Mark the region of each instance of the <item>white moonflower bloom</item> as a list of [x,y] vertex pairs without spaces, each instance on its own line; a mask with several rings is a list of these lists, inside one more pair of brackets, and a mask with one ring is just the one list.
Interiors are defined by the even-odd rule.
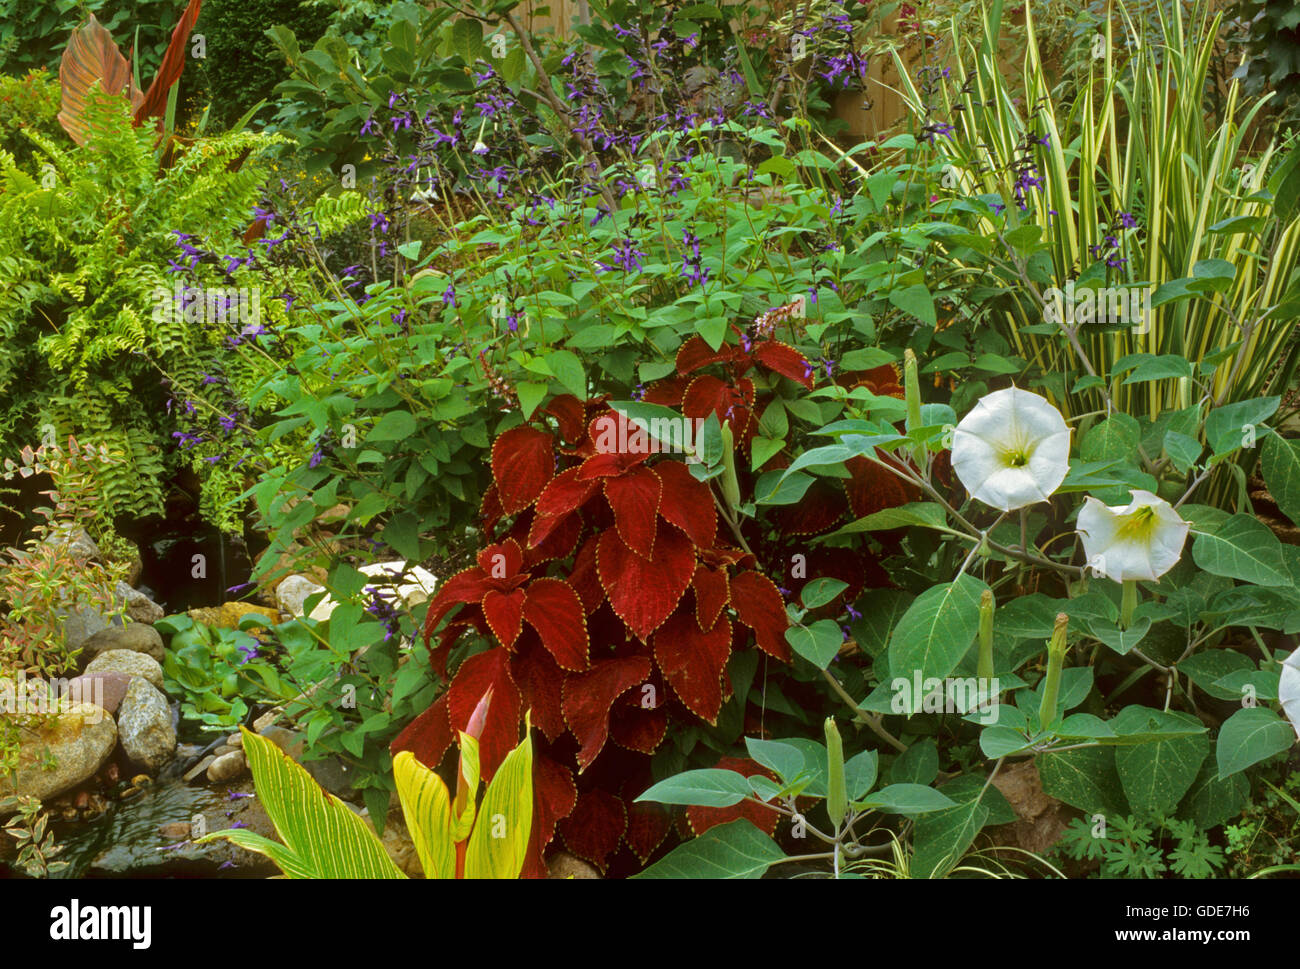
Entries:
[[1013,387],[985,395],[956,427],[953,437],[951,464],[956,475],[974,498],[1004,512],[1046,500],[1058,488],[1068,472],[1070,430],[1061,415],[1044,397]]
[[1094,497],[1087,498],[1078,516],[1077,529],[1081,536],[1088,568],[1117,582],[1136,580],[1154,581],[1171,569],[1179,560],[1190,527],[1167,501],[1147,491],[1134,489],[1128,506],[1107,506]]

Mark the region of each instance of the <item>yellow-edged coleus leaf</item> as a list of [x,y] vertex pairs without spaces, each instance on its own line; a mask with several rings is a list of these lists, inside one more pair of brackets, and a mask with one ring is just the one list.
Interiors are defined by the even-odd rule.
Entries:
[[406,824],[427,879],[454,879],[456,875],[456,851],[452,832],[450,795],[445,784],[437,774],[418,761],[410,751],[402,751],[395,758],[393,764],[398,794],[405,816]]
[[465,878],[517,879],[523,866],[529,842],[533,812],[532,771],[533,766],[530,717],[525,716],[526,735],[523,741],[509,753],[489,784],[478,813],[478,820],[470,836],[465,855]]
[[[271,741],[241,727],[244,750],[260,801],[285,846],[298,862],[292,869],[282,868],[289,877],[310,878],[402,878],[406,877],[387,854],[381,843],[364,821],[340,800],[324,791],[307,772]],[[280,860],[263,850],[278,864]]]
[[460,746],[459,770],[456,798],[452,808],[452,817],[453,841],[458,842],[464,841],[470,834],[476,814],[476,800],[480,778],[479,767],[479,747],[477,739],[463,731],[459,732]]

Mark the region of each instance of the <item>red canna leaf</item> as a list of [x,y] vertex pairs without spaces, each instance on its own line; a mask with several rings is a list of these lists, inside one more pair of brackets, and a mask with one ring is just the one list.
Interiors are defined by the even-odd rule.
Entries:
[[504,514],[513,515],[533,503],[553,476],[555,467],[554,440],[551,435],[528,426],[520,426],[507,431],[499,436],[492,446],[492,473]]
[[536,878],[547,878],[547,869],[543,859],[545,849],[553,839],[558,821],[571,813],[576,805],[577,791],[571,771],[546,755],[538,754],[534,759],[533,782],[534,813],[523,877]]
[[543,645],[561,667],[568,670],[582,670],[588,667],[588,637],[584,612],[581,600],[575,590],[565,582],[555,578],[540,578],[532,581],[527,588],[527,597],[523,609],[523,617],[537,632]]
[[782,596],[774,583],[765,576],[755,571],[746,571],[733,576],[730,581],[731,593],[731,602],[740,622],[753,629],[758,647],[771,656],[787,663],[791,661],[790,647],[784,638],[789,622]]
[[189,36],[199,16],[202,0],[191,0],[173,30],[169,44],[157,73],[135,112],[136,124],[149,117],[162,117],[165,112],[170,88],[179,80],[187,59]]
[[589,671],[567,675],[562,690],[564,719],[580,746],[577,759],[580,772],[586,769],[601,751],[607,738],[612,705],[616,699],[628,690],[648,679],[652,669],[649,659],[641,656],[608,659],[597,663]]
[[768,369],[787,377],[809,389],[813,387],[812,369],[807,359],[795,349],[779,341],[769,340],[754,345],[751,356]]
[[565,673],[544,649],[525,647],[516,652],[510,661],[510,675],[520,691],[523,705],[531,710],[533,722],[552,743],[567,729],[562,712],[562,691]]
[[489,781],[506,756],[519,742],[519,728],[521,713],[519,692],[509,675],[509,653],[505,648],[496,647],[469,657],[461,664],[446,694],[448,715],[451,728],[456,731],[465,731],[480,699],[489,688],[493,688],[493,698],[479,746],[481,774],[485,782]]
[[731,649],[731,623],[723,617],[709,630],[701,631],[692,610],[682,609],[676,612],[655,632],[652,644],[656,661],[665,678],[685,705],[694,713],[711,724],[715,724],[723,701],[722,680]]
[[689,538],[700,548],[708,548],[713,545],[717,530],[717,512],[708,486],[694,478],[686,464],[678,461],[664,460],[655,465],[652,469],[662,482],[661,516],[684,531]]
[[482,607],[485,618],[494,635],[502,645],[508,649],[512,647],[518,637],[522,623],[522,616],[526,593],[521,589],[516,589],[509,593],[503,593],[493,590],[487,593],[482,602]]
[[659,476],[646,466],[639,466],[622,475],[604,479],[604,492],[615,519],[616,528],[625,545],[646,558],[651,557],[656,531],[657,517],[663,488]]
[[709,568],[703,565],[697,568],[692,584],[695,592],[697,625],[702,630],[711,629],[716,623],[718,617],[730,599],[729,581],[725,570]]
[[436,769],[454,738],[448,715],[448,698],[446,693],[407,725],[390,744],[390,752],[394,755],[404,750],[410,751],[422,763],[431,769]]
[[[749,821],[769,836],[774,833],[780,816],[773,808],[746,800],[727,808],[712,808],[695,805],[687,808],[687,818],[692,830],[698,836],[715,826],[743,818]],[[747,777],[761,775],[777,782],[776,776],[770,771],[748,758],[722,757],[715,769],[733,770]]]
[[575,808],[568,816],[559,822],[559,832],[570,852],[591,863],[603,872],[606,868],[610,857],[617,849],[627,827],[626,807],[622,799],[603,790],[591,790],[579,794]]
[[588,479],[579,479],[578,475],[581,467],[567,469],[554,477],[547,485],[537,500],[536,509],[538,516],[561,516],[577,510],[596,492],[600,485],[599,481]]
[[[85,146],[91,130],[85,114],[87,95],[96,81],[104,94],[117,95],[131,84],[132,76],[130,64],[122,55],[107,29],[91,14],[86,24],[72,31],[60,63],[60,77],[62,93],[61,108],[57,117],[62,126],[77,144]],[[142,101],[142,93],[129,87],[133,107]]]
[[715,352],[701,336],[694,335],[683,343],[676,356],[676,368],[679,375],[686,375],[714,363],[729,363],[735,358],[737,351],[735,347],[724,343]]
[[597,560],[599,578],[613,610],[642,642],[669,617],[689,585],[695,569],[695,547],[681,531],[665,523],[659,523],[653,557],[648,560],[628,549],[615,530],[608,530],[600,538]]

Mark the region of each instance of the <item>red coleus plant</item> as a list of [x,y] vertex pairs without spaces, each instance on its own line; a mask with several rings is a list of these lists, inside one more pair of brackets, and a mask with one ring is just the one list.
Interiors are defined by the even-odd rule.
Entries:
[[[670,721],[715,723],[732,690],[726,668],[734,651],[753,647],[781,662],[791,661],[783,591],[760,570],[759,558],[722,523],[713,493],[679,456],[657,452],[642,430],[599,398],[584,402],[567,394],[552,401],[534,420],[553,419],[554,430],[527,423],[500,434],[492,449],[492,485],[483,499],[482,520],[488,541],[474,565],[444,582],[428,606],[424,632],[436,672],[445,677],[451,648],[471,630],[493,644],[461,661],[444,695],[395,739],[392,750],[410,750],[429,766],[438,764],[488,688],[495,697],[480,740],[481,770],[488,780],[517,741],[525,709],[544,737],[535,757],[535,817],[525,875],[544,875],[543,852],[558,832],[569,850],[603,868],[623,843],[643,864],[669,834],[671,821],[660,805],[633,803],[650,784],[649,757],[665,740]],[[677,353],[677,374],[650,387],[645,401],[679,407],[687,418],[730,421],[737,449],[748,449],[762,409],[775,391],[758,392],[750,374],[757,368],[812,388],[814,372],[805,357],[783,343],[738,332],[742,343],[713,350],[694,336]],[[856,515],[911,499],[906,493],[885,492],[866,460],[827,522],[825,511],[806,511],[821,527],[779,529],[796,536],[830,528],[850,506]],[[811,574],[844,577],[855,597],[869,578],[855,552],[845,549],[810,550]],[[694,832],[742,815],[728,809],[687,817]],[[754,822],[771,831],[776,813],[760,809]],[[789,458],[777,454],[765,468],[787,467]],[[824,503],[824,495],[810,493],[801,505]]]

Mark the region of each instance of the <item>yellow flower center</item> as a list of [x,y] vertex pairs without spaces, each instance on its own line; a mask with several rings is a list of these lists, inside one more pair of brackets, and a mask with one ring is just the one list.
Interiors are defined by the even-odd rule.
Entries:
[[1154,533],[1158,525],[1158,520],[1153,508],[1149,506],[1143,506],[1126,516],[1124,521],[1119,525],[1116,534],[1117,539],[1141,542],[1148,542]]

